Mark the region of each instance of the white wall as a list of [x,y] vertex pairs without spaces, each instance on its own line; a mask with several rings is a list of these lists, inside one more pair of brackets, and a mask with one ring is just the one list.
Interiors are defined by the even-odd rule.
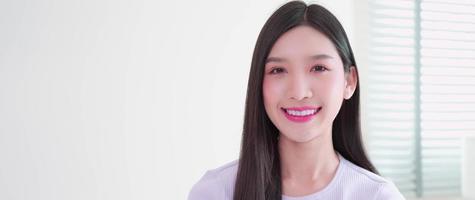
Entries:
[[[45,199],[185,199],[190,187],[209,169],[238,158],[247,79],[253,47],[260,29],[269,15],[285,1],[180,1],[125,0],[67,1],[40,0],[20,1],[0,1],[0,199],[14,200],[19,199],[38,200]],[[321,1],[340,18],[352,39],[353,0]]]
[[472,189],[475,188],[475,137],[473,136],[467,136],[463,138],[463,154],[462,177],[462,193],[465,199],[475,199],[475,191]]

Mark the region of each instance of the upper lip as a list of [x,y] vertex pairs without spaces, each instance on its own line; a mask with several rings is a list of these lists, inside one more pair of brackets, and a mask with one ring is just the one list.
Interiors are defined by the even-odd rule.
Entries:
[[301,107],[291,107],[283,108],[281,109],[288,110],[302,111],[307,110],[316,110],[320,108],[321,107],[309,106],[303,106]]

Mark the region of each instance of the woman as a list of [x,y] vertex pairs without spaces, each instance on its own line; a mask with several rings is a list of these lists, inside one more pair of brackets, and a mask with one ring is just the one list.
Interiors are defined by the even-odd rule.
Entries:
[[243,134],[240,159],[216,169],[208,171],[194,186],[189,195],[189,200],[205,199],[210,200],[268,200],[272,199],[297,200],[336,199],[404,199],[393,183],[379,176],[366,154],[361,140],[358,73],[353,54],[345,32],[338,20],[326,9],[318,5],[307,5],[300,1],[292,1],[279,8],[266,22],[259,35],[253,55],[247,93]]

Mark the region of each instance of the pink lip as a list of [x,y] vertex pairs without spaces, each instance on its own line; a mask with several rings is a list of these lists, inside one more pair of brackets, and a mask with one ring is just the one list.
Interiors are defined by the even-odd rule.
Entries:
[[[322,107],[315,107],[306,106],[302,107],[293,107],[284,109],[284,108],[281,109],[284,114],[288,120],[295,122],[299,122],[300,123],[310,121],[314,116],[320,112],[321,108]],[[294,116],[290,115],[285,111],[286,109],[293,110],[301,111],[304,110],[313,109],[317,109],[317,112],[312,115],[304,116]]]
[[306,106],[302,106],[304,107],[293,107],[283,108],[287,110],[292,110],[301,111],[311,109],[317,109],[321,107]]

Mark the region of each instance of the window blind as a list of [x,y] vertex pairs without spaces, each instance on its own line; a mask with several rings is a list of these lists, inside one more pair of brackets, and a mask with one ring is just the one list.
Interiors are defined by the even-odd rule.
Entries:
[[475,134],[475,1],[450,0],[369,0],[369,7],[369,59],[367,87],[367,111],[369,143],[369,154],[381,174],[393,180],[406,197],[451,196],[459,196],[461,192],[461,140],[466,134]]

